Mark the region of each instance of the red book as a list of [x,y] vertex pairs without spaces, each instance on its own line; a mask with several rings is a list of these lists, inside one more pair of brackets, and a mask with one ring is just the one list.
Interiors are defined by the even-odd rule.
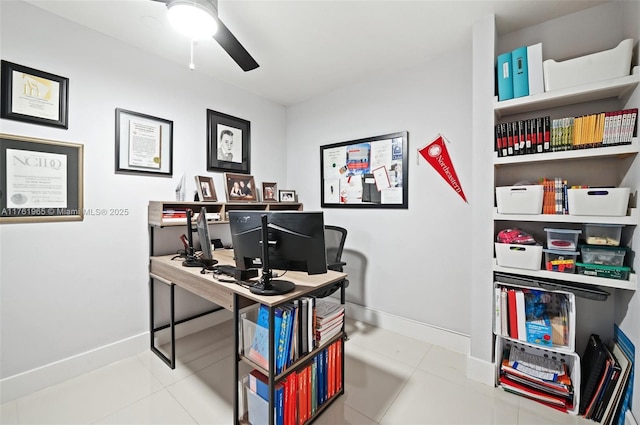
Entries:
[[512,289],[507,291],[508,308],[509,330],[509,336],[518,339],[517,307],[516,306],[516,297],[515,290]]

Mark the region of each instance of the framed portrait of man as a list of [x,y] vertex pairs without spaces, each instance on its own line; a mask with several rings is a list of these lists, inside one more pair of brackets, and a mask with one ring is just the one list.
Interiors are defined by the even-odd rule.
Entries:
[[246,120],[228,115],[217,111],[207,110],[207,169],[210,171],[219,171],[246,174],[250,174],[250,122]]

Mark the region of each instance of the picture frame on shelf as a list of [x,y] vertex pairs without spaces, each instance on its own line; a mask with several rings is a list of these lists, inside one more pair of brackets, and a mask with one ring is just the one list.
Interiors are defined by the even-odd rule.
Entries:
[[278,193],[279,198],[279,202],[295,202],[297,201],[296,196],[296,191],[294,190],[279,190]]
[[262,185],[263,202],[278,202],[277,193],[278,195],[277,187],[277,183],[273,182],[263,182]]
[[164,176],[172,176],[173,158],[173,121],[123,109],[116,107],[115,164],[115,172],[119,174],[134,174]]
[[[79,144],[4,134],[0,134],[0,161],[1,165],[0,184],[4,192],[0,199],[0,223],[16,223],[82,221],[84,216],[83,201],[83,145]],[[96,215],[107,214],[107,209],[96,211]],[[39,164],[46,163],[46,167],[32,165],[35,163]],[[113,210],[114,214],[120,211]]]
[[208,176],[195,176],[196,186],[197,191],[200,201],[207,202],[217,202],[217,196],[214,183],[213,178]]
[[69,79],[64,77],[11,62],[2,60],[0,67],[1,83],[0,116],[6,119],[41,125],[68,129],[68,93]]
[[228,172],[246,174],[250,174],[250,121],[219,112],[207,109],[207,171]]
[[225,173],[225,181],[227,201],[230,202],[252,202],[257,200],[254,177],[250,175],[231,173]]

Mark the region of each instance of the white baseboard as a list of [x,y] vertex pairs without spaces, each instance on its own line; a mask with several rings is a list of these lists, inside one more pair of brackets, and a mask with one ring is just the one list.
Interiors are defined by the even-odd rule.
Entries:
[[[0,404],[6,403],[89,372],[99,368],[135,355],[149,349],[150,341],[150,335],[148,331],[80,354],[79,354],[27,371],[0,380]],[[215,312],[176,326],[176,339],[232,319],[232,313],[225,310]],[[156,337],[156,346],[169,342],[170,338],[169,331],[159,333]]]
[[467,378],[491,386],[495,386],[496,376],[496,369],[494,364],[471,356],[467,356],[466,373]]
[[631,410],[627,410],[625,416],[625,425],[638,425],[638,423],[635,418]]
[[27,371],[0,380],[0,405],[9,402],[46,388],[123,359],[137,354],[149,347],[149,333],[145,332],[92,350]]
[[468,335],[441,328],[391,314],[375,310],[368,307],[350,303],[346,303],[346,313],[348,317],[422,341],[443,347],[452,351],[468,355],[470,347],[470,339]]

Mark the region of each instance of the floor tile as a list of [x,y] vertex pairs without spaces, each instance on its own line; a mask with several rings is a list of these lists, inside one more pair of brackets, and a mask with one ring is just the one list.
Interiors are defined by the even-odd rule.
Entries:
[[314,425],[335,425],[339,424],[344,425],[377,425],[378,423],[367,417],[345,404],[343,396],[334,402],[328,409],[322,412],[322,413],[314,423]]
[[415,424],[516,424],[518,411],[515,405],[501,402],[442,378],[420,370],[416,370],[380,421],[380,424]]
[[161,389],[162,385],[136,357],[131,358],[112,364],[17,400],[19,424],[59,424],[92,423],[122,408],[138,401]]
[[415,368],[420,362],[431,346],[430,344],[386,330],[367,324],[360,322],[349,321],[348,325],[345,326],[349,339],[349,347],[356,344],[359,348],[372,351],[408,365]]
[[109,416],[95,423],[102,425],[110,424],[115,425],[134,425],[153,424],[176,425],[196,424],[196,422],[167,390],[161,390],[129,406],[124,408]]
[[[229,424],[233,422],[233,393],[234,389],[233,380],[233,356],[229,356],[171,385],[166,388],[172,395],[199,424]],[[242,364],[240,376],[249,373],[250,369]]]
[[388,357],[359,348],[346,347],[345,352],[345,386],[344,403],[358,412],[377,422],[381,419],[387,409],[393,402],[413,372],[413,368]]
[[[217,340],[212,341],[207,337],[208,345],[204,345],[188,354],[176,354],[176,360],[175,369],[172,369],[165,363],[154,353],[149,350],[139,354],[138,357],[160,381],[165,386],[170,385],[224,358],[233,354],[233,339],[224,337],[220,333]],[[179,339],[176,344],[176,348],[183,342]]]

